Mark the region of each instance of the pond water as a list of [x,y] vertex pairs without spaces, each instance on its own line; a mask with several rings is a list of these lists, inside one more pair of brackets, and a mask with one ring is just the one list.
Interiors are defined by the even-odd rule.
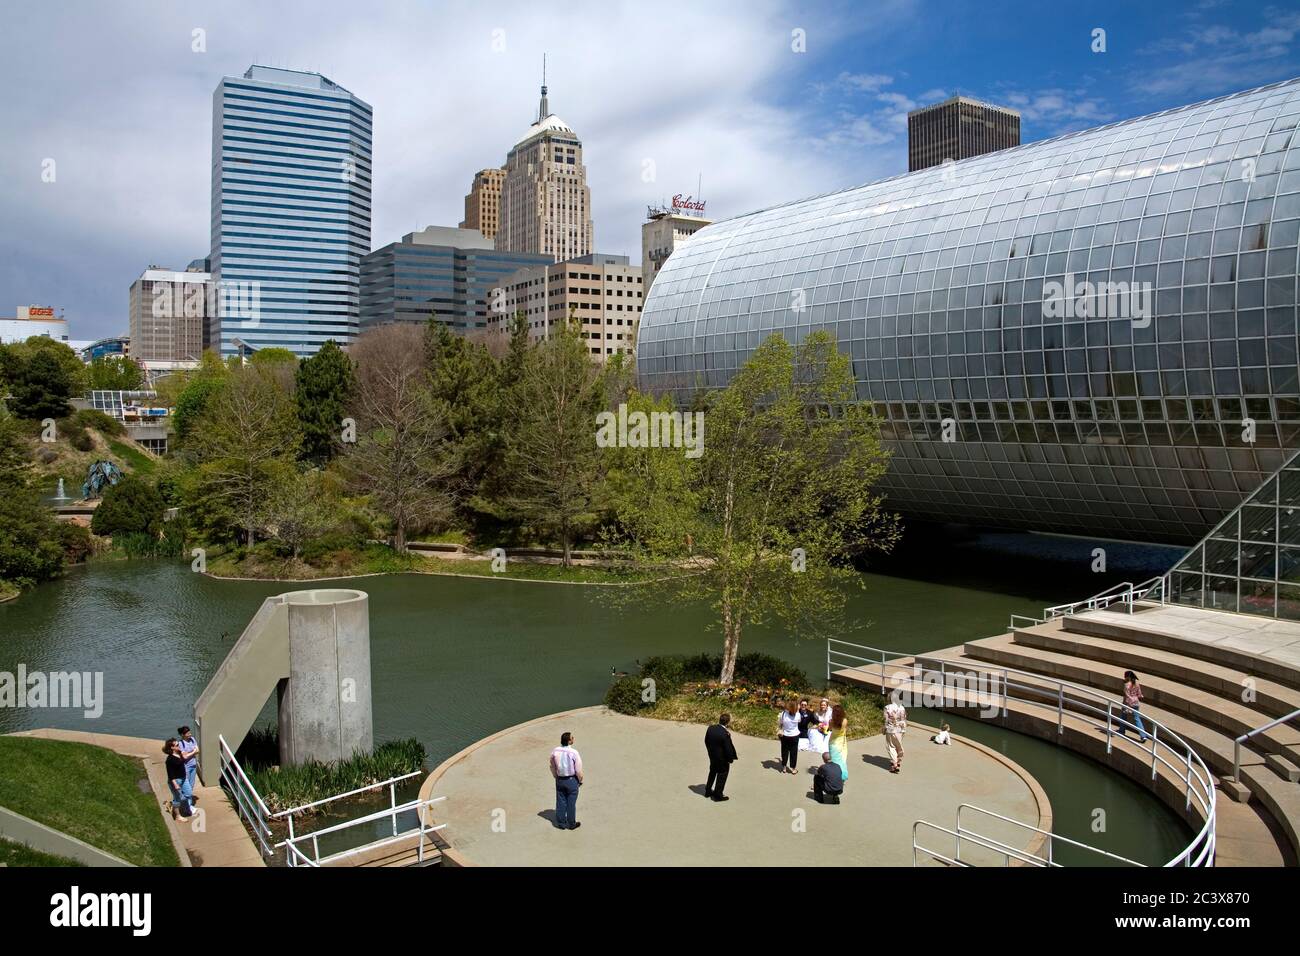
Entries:
[[[432,766],[484,735],[547,713],[600,703],[613,670],[634,670],[636,660],[653,654],[717,652],[707,607],[665,602],[662,606],[618,607],[597,587],[421,575],[391,575],[359,579],[352,584],[370,594],[374,721],[377,741],[415,736],[425,743]],[[94,563],[0,606],[0,670],[87,670],[104,672],[105,702],[102,718],[87,721],[78,710],[0,709],[0,732],[46,726],[163,738],[192,718],[192,704],[264,598],[302,585],[219,581],[192,573],[186,560]],[[1138,580],[1167,569],[1178,552],[1103,542],[1110,568],[1104,575],[1091,572],[1093,542],[1028,535],[969,535],[935,529],[911,535],[901,553],[863,573],[864,588],[851,594],[845,640],[902,651],[933,650],[1005,631],[1010,613],[1036,613],[1046,605],[1081,599],[1119,580]],[[948,718],[960,732],[1008,754],[1038,778],[1052,801],[1058,833],[1155,864],[1170,858],[1190,837],[1182,823],[1145,790],[1064,749],[974,721]],[[774,653],[804,668],[815,681],[825,676],[825,646],[768,628],[746,633],[741,650]],[[1096,808],[1106,810],[1106,831],[1092,831]]]

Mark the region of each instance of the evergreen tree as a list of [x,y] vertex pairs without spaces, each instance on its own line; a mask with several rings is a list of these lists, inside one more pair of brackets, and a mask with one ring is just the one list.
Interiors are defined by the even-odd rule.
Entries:
[[604,406],[604,381],[600,369],[593,363],[586,342],[579,335],[577,322],[565,322],[526,359],[519,380],[511,386],[507,402],[505,468],[506,502],[531,525],[557,539],[564,552],[564,565],[570,566],[573,543],[594,517],[592,507],[601,476],[601,455],[596,443],[596,416]]
[[37,351],[24,362],[15,381],[11,386],[11,408],[15,416],[26,419],[62,418],[71,413],[72,408],[68,401],[73,394],[74,383],[58,357],[50,351],[42,349]]
[[355,373],[352,361],[336,342],[328,339],[317,353],[298,364],[296,376],[295,402],[303,440],[301,458],[319,466],[327,464],[338,454],[343,426],[342,421],[352,400],[356,385]]

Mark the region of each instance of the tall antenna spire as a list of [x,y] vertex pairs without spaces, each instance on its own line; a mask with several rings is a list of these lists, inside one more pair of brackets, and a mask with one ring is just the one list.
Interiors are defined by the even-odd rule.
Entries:
[[544,52],[543,59],[543,73],[541,89],[541,96],[539,106],[539,112],[537,122],[540,123],[550,113],[547,96],[546,73],[546,55]]

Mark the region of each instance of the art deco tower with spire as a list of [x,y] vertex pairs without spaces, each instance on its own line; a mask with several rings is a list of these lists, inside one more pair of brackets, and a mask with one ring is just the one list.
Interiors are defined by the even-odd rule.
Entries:
[[591,201],[582,154],[582,143],[571,128],[550,111],[544,59],[542,84],[537,118],[508,153],[501,190],[500,225],[494,241],[497,250],[546,254],[557,262],[590,254],[594,247]]

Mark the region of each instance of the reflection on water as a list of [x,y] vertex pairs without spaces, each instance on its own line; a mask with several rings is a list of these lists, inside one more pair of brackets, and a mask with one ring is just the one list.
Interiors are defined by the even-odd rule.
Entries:
[[[676,603],[630,612],[607,603],[599,588],[433,576],[399,575],[367,578],[356,584],[370,594],[376,741],[413,736],[423,741],[433,765],[473,742],[510,725],[556,711],[599,703],[609,683],[611,668],[633,670],[636,659],[659,653],[693,653],[718,647],[706,608]],[[95,564],[0,607],[0,669],[104,671],[104,716],[89,722],[77,711],[0,709],[0,732],[47,726],[162,738],[192,719],[192,704],[264,598],[297,585],[217,581],[192,573],[186,560]],[[1084,597],[1120,580],[1138,580],[1166,569],[1178,555],[1106,543],[1110,574],[1090,574],[1092,542],[1024,535],[962,537],[937,533],[912,534],[901,554],[864,574],[865,589],[853,592],[848,617],[859,625],[843,635],[847,640],[909,652],[938,649],[1005,630],[1009,613],[1034,614],[1044,606]],[[1038,777],[1052,799],[1058,832],[1127,853],[1142,847],[1141,859],[1163,863],[1187,838],[1181,823],[1143,790],[1061,748],[970,721],[959,730],[1013,757]],[[819,679],[825,676],[825,644],[799,640],[772,628],[748,631],[741,649],[779,654]],[[1107,832],[1092,833],[1093,809],[1107,810]]]

